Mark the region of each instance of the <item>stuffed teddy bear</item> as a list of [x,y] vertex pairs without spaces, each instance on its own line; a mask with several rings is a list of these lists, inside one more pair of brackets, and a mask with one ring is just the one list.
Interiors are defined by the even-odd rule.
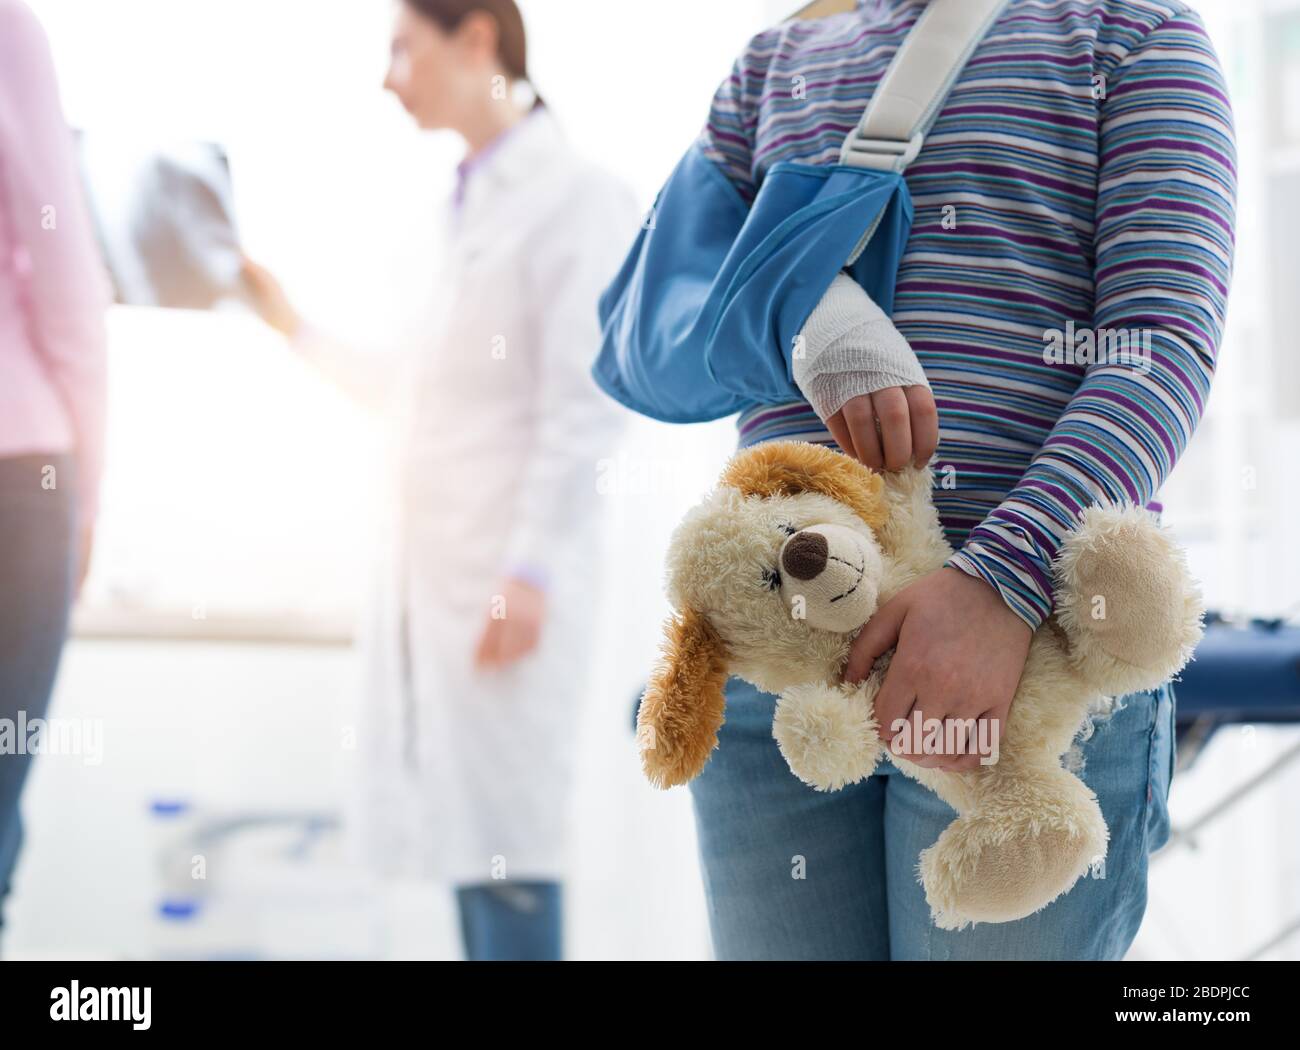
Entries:
[[928,468],[881,474],[830,448],[802,442],[770,441],[740,451],[725,468],[719,486],[676,527],[667,556],[667,591],[675,614],[666,622],[663,652],[638,709],[638,737],[644,773],[661,788],[688,782],[703,770],[724,719],[724,686],[731,673],[778,697],[773,734],[792,772],[816,790],[835,790],[871,775],[882,756],[938,794],[958,815],[919,859],[919,873],[936,926],[947,929],[1022,918],[1051,903],[1106,854],[1108,831],[1094,793],[1061,762],[1086,719],[1106,708],[1107,698],[1156,687],[1183,668],[1201,634],[1202,604],[1182,553],[1150,513],[1133,505],[1086,509],[1055,560],[1055,613],[1037,631],[993,762],[964,773],[921,767],[892,752],[880,740],[873,705],[888,661],[881,660],[861,684],[841,682],[851,640],[879,606],[917,578],[941,567],[951,554],[931,499],[932,474]]

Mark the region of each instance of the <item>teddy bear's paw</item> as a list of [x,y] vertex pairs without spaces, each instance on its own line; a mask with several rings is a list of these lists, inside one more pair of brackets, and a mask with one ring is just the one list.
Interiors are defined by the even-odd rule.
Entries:
[[860,687],[810,684],[787,689],[782,695],[774,712],[773,735],[791,771],[805,783],[821,791],[836,790],[871,776],[883,752],[873,708]]
[[1106,851],[1105,823],[1080,827],[1046,826],[1007,828],[986,819],[963,817],[955,820],[932,846],[920,855],[919,872],[936,927],[955,931],[975,922],[1010,922],[1033,914],[1072,888],[1089,867],[1100,862]]
[[1134,506],[1087,508],[1076,530],[1068,536],[1056,561],[1056,616],[1070,641],[1071,662],[1093,688],[1108,695],[1153,688],[1183,669],[1202,633],[1203,604],[1198,586],[1189,571],[1184,552],[1148,511]]

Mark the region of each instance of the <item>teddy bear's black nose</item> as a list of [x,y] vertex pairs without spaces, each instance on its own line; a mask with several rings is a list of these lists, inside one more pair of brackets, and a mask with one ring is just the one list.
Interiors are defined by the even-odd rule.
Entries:
[[828,543],[826,537],[820,533],[804,531],[797,534],[788,541],[782,555],[782,564],[785,572],[797,579],[810,580],[818,576],[825,568],[828,558]]

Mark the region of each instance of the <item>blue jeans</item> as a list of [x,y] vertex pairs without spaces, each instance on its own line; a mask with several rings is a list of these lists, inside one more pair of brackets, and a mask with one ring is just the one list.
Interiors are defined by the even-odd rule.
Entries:
[[493,882],[457,887],[456,893],[466,958],[470,961],[559,961],[562,956],[562,890],[560,884],[546,881],[520,882],[502,880]]
[[[0,458],[0,720],[6,720],[12,737],[21,711],[28,722],[45,716],[66,634],[74,582],[75,536],[74,460],[65,455],[29,455]],[[18,804],[32,758],[22,749],[15,753],[0,753],[0,913],[8,893],[22,838]],[[47,487],[51,476],[55,487]]]
[[1121,698],[1112,716],[1097,720],[1091,737],[1078,743],[1084,763],[1079,775],[1097,795],[1111,834],[1102,878],[1084,877],[1070,891],[1034,915],[1006,924],[976,924],[958,932],[936,929],[915,871],[919,855],[957,815],[947,804],[886,761],[870,778],[837,792],[819,792],[803,784],[789,770],[771,733],[776,698],[733,676],[726,689],[726,718],[716,751],[691,787],[715,955],[724,960],[939,960],[960,959],[1101,960],[1122,958],[1135,936],[1146,908],[1148,856],[1170,837],[1167,802],[1174,764],[1174,695],[1170,686]]

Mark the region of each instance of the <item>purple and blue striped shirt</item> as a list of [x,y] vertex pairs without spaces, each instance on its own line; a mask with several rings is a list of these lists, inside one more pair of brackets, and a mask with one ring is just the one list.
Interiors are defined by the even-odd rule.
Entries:
[[[941,417],[934,500],[956,554],[949,564],[991,582],[1021,619],[1037,627],[1052,610],[1051,561],[1084,506],[1128,501],[1150,505],[1204,412],[1224,321],[1233,254],[1236,164],[1231,112],[1221,70],[1200,18],[1178,0],[1012,0],[957,80],[906,179],[916,209],[900,268],[893,318],[925,368]],[[923,5],[902,0],[859,0],[855,11],[818,20],[787,23],[755,36],[714,98],[701,145],[747,200],[752,200],[766,170],[780,159],[830,164]],[[807,404],[753,408],[740,417],[742,444],[777,436],[832,440]]]

